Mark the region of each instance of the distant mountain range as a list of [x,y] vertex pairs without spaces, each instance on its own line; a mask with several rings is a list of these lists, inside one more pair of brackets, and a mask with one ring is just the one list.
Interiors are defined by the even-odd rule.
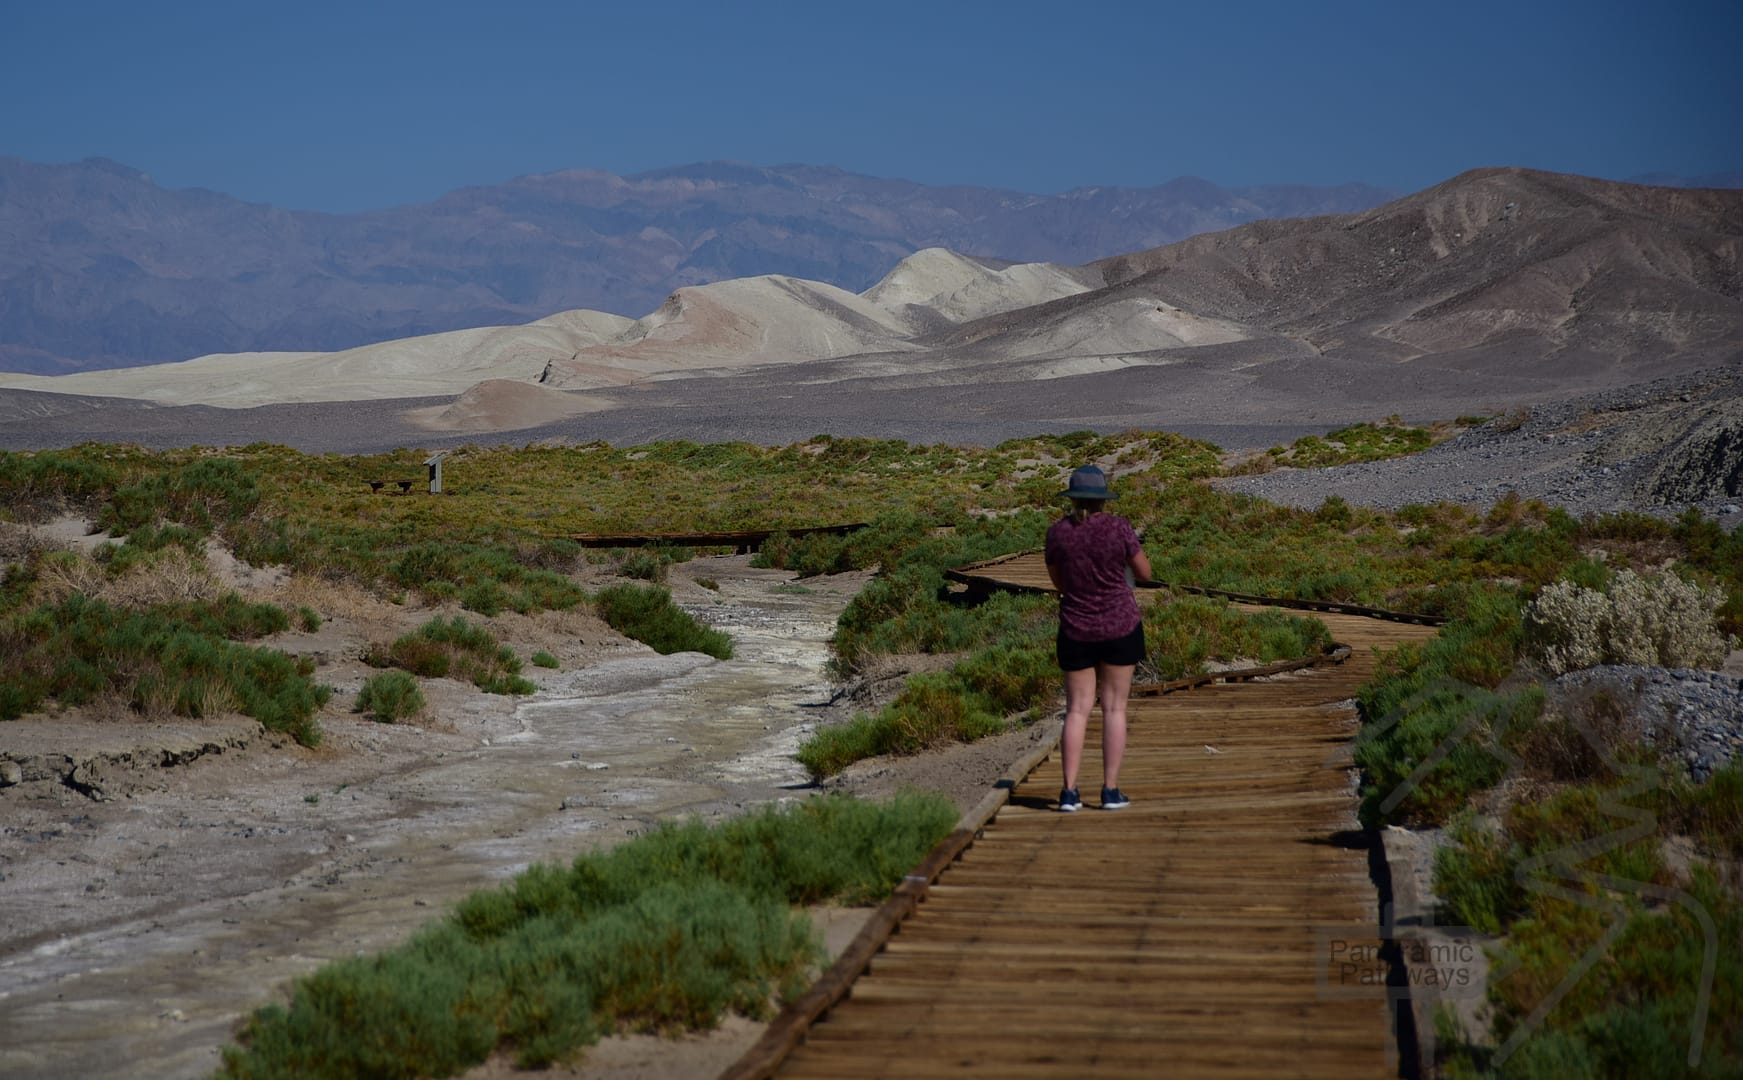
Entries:
[[53,166],[0,157],[0,371],[51,374],[181,360],[216,352],[329,350],[459,328],[520,323],[581,307],[635,317],[654,311],[678,287],[771,273],[822,281],[858,293],[915,251],[936,246],[997,261],[1078,264],[1256,220],[1356,212],[1384,203],[1398,193],[1359,184],[1330,188],[1280,185],[1230,189],[1189,177],[1145,189],[1087,188],[1050,196],[976,187],[937,187],[801,165],[764,168],[716,161],[623,177],[592,170],[563,171],[455,191],[431,203],[348,215],[278,209],[201,189],[165,190],[137,170],[103,159]]
[[575,309],[516,326],[465,329],[330,352],[216,355],[178,363],[62,376],[0,375],[0,445],[40,446],[89,439],[222,445],[264,440],[322,449],[358,450],[489,436],[638,442],[671,437],[787,442],[821,432],[942,440],[997,440],[1052,425],[1209,431],[1217,440],[1267,438],[1252,427],[1403,416],[1433,419],[1743,363],[1743,191],[1648,187],[1512,168],[1481,169],[1362,213],[1256,222],[1078,266],[984,260],[932,247],[905,258],[876,284],[858,292],[789,275],[763,274],[680,288],[643,318]]

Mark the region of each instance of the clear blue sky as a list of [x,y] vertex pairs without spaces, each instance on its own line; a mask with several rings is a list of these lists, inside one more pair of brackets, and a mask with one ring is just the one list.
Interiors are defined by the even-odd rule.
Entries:
[[865,3],[656,0],[652,2],[338,3],[0,0],[0,154],[53,163],[103,155],[147,171],[163,187],[204,187],[289,208],[347,211],[426,201],[454,187],[579,166],[625,173],[709,159],[830,164],[873,175],[1050,193],[1082,186],[1144,186],[1191,174],[1223,184],[1364,182],[1413,191],[1477,165],[1520,165],[1617,179],[1654,170],[1690,175],[1743,168],[1743,4],[1736,0],[1462,0],[1458,3],[1230,0],[1136,3],[908,0]]

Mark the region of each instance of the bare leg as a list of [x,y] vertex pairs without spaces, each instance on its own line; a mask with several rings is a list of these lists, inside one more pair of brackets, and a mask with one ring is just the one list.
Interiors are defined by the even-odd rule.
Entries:
[[1103,716],[1103,747],[1104,785],[1109,788],[1118,788],[1118,776],[1123,760],[1127,736],[1127,703],[1135,671],[1135,665],[1097,665],[1100,687],[1100,700]]
[[1094,667],[1065,672],[1066,712],[1061,742],[1064,786],[1075,791],[1089,715],[1096,698],[1097,672]]

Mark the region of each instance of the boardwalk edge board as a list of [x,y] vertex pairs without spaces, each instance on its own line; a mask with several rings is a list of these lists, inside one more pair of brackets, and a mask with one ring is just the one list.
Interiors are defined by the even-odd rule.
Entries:
[[1013,790],[1058,749],[1058,734],[1021,757],[976,805],[964,813],[954,831],[938,843],[874,913],[851,942],[808,992],[793,1001],[772,1021],[760,1040],[720,1076],[719,1080],[767,1080],[805,1038],[812,1024],[826,1016],[831,1008],[851,994],[852,985],[925,898],[936,879],[967,850],[1008,801]]

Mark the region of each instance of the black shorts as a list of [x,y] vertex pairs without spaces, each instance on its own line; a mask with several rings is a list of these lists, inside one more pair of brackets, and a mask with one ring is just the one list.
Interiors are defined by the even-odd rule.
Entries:
[[1081,642],[1067,636],[1062,628],[1057,635],[1056,652],[1059,665],[1063,671],[1075,671],[1094,667],[1099,664],[1114,666],[1133,666],[1145,657],[1145,642],[1143,628],[1141,622],[1132,632],[1122,637],[1098,642]]

